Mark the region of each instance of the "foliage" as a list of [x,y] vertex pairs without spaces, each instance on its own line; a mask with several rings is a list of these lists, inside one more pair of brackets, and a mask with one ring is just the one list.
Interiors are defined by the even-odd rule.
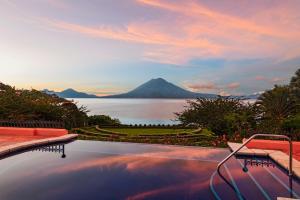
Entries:
[[120,125],[121,123],[119,119],[113,119],[109,116],[105,115],[93,115],[88,117],[88,124],[91,125],[113,125],[111,126],[116,125]]
[[298,114],[289,118],[284,120],[283,125],[283,129],[289,133],[291,133],[296,139],[300,139],[300,113],[298,113]]
[[300,112],[300,69],[298,69],[295,74],[296,75],[292,77],[290,82],[289,87],[291,92],[291,96],[294,100],[296,102],[296,106],[297,112]]
[[260,96],[257,102],[257,104],[259,107],[261,115],[260,128],[265,132],[279,133],[282,131],[282,127],[284,120],[294,115],[296,110],[296,104],[293,98],[291,98],[290,88],[287,86],[275,86],[273,89],[265,92]]
[[244,137],[248,137],[253,133],[267,133],[288,134],[294,138],[300,139],[300,69],[298,69],[288,85],[279,86],[275,85],[273,89],[266,91],[261,95],[256,103],[252,105],[248,104],[243,104],[240,100],[224,98],[219,97],[218,99],[198,99],[195,101],[189,101],[186,109],[182,112],[176,114],[179,121],[184,124],[196,124],[201,127],[206,127],[218,134],[219,138],[216,142],[219,144],[223,144],[228,140],[238,141]]
[[54,95],[49,95],[39,91],[35,90],[18,90],[13,87],[0,83],[0,119],[5,120],[40,120],[57,121],[61,121],[65,123],[67,128],[79,126],[83,126],[87,116],[86,113],[87,111],[85,107],[78,107],[74,102],[58,97]]
[[248,129],[255,125],[256,107],[255,105],[245,104],[237,99],[220,97],[216,99],[198,99],[195,101],[188,101],[188,106],[184,111],[180,113],[176,113],[177,119],[182,123],[186,125],[191,124],[196,124],[200,127],[207,128],[219,135],[226,133],[232,133],[236,131],[240,131],[243,129]]

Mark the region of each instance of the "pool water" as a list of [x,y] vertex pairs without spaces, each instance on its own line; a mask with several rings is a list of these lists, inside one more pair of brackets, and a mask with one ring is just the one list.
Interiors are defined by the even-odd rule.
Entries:
[[[153,145],[126,143],[119,143],[78,140],[67,144],[55,145],[31,150],[0,160],[0,199],[9,200],[16,200],[23,199],[28,200],[97,199],[213,199],[275,199],[279,196],[286,197],[299,197],[300,186],[297,180],[289,180],[285,172],[268,160],[253,158],[230,159],[222,169],[223,179],[215,172],[217,164],[230,152],[226,149]],[[246,162],[248,173],[242,170]]]

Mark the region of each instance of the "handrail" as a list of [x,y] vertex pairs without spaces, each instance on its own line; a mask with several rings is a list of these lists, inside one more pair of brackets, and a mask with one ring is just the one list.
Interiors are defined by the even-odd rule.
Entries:
[[292,170],[292,142],[291,138],[285,135],[269,134],[256,134],[252,136],[247,140],[238,148],[230,154],[219,163],[217,167],[217,171],[220,176],[221,174],[220,169],[223,164],[233,156],[240,150],[245,146],[253,139],[257,137],[271,137],[284,138],[288,140],[289,142],[289,174],[287,174],[291,177],[293,173]]

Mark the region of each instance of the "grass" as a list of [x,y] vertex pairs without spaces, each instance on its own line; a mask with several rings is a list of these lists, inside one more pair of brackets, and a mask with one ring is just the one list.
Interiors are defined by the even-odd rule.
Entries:
[[103,128],[106,130],[114,132],[124,133],[128,135],[129,136],[135,136],[143,134],[151,135],[160,134],[174,134],[185,133],[189,133],[195,130],[196,129],[181,129],[163,128]]
[[73,133],[74,132],[79,134],[79,139],[88,140],[112,141],[127,142],[149,143],[164,144],[186,145],[201,146],[212,146],[213,142],[217,137],[210,131],[206,129],[201,130],[188,128],[155,128],[151,127],[129,128],[104,128],[99,130],[95,127],[84,127],[77,129],[73,129]]

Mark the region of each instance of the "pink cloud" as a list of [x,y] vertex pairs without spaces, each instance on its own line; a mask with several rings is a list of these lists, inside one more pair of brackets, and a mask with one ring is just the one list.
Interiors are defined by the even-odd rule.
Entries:
[[262,80],[266,80],[267,78],[266,77],[261,75],[257,75],[256,77],[255,75],[255,80],[261,81]]
[[236,89],[240,87],[240,83],[236,82],[234,82],[227,85],[228,90],[229,89]]
[[[268,7],[268,10],[259,10],[255,5],[250,16],[244,17],[235,14],[229,10],[220,11],[213,6],[209,6],[194,0],[179,1],[157,0],[136,0],[138,6],[150,7],[158,9],[163,13],[158,20],[153,19],[151,20],[142,19],[128,22],[122,25],[105,25],[101,24],[92,26],[73,22],[68,22],[60,20],[44,20],[47,24],[56,29],[78,33],[86,36],[107,39],[124,41],[130,43],[136,43],[143,46],[143,50],[142,54],[144,59],[158,62],[185,65],[189,64],[190,60],[196,58],[225,57],[235,58],[256,57],[267,57],[286,58],[300,56],[299,42],[300,32],[300,19],[300,13],[295,10],[296,5],[281,3]],[[234,3],[237,9],[242,6],[242,3]],[[272,16],[276,16],[280,20],[274,20]],[[56,0],[50,0],[56,2]]]
[[160,28],[164,25],[158,25],[154,23],[131,23],[122,28],[121,27],[107,26],[100,26],[94,27],[54,20],[45,20],[50,26],[64,30],[74,32],[93,37],[96,37],[138,43],[147,45],[155,45],[152,47],[148,46],[144,54],[145,58],[152,60],[165,61],[165,62],[174,64],[179,63],[186,63],[190,58],[200,56],[198,55],[209,56],[219,55],[222,48],[220,45],[213,42],[206,38],[201,38],[179,37],[163,30]]
[[230,96],[231,94],[225,91],[220,91],[219,94],[221,96]]
[[219,89],[218,86],[213,83],[193,83],[191,84],[187,84],[186,87],[195,91],[208,90],[212,90]]
[[[154,7],[179,14],[181,19],[182,24],[178,24],[185,32],[188,35],[192,37],[204,37],[209,38],[213,41],[218,41],[218,44],[222,44],[223,55],[256,56],[262,57],[275,56],[279,57],[285,55],[283,56],[289,57],[291,53],[295,58],[295,54],[300,55],[299,43],[300,29],[300,21],[295,22],[295,15],[299,17],[299,12],[295,8],[300,5],[293,5],[293,3],[279,3],[279,5],[268,6],[267,16],[265,10],[261,11],[253,6],[253,9],[258,11],[252,13],[252,16],[245,18],[235,15],[230,12],[221,12],[218,10],[206,6],[197,1],[192,0],[182,1],[152,0],[138,0],[138,2],[144,5]],[[234,6],[238,9],[241,4],[235,2]],[[281,20],[275,21],[273,16],[278,16]],[[297,40],[298,45],[294,45]],[[285,48],[293,46],[295,48]],[[260,2],[259,4],[264,4]]]
[[254,77],[255,80],[260,81],[264,81],[274,84],[280,82],[282,82],[286,80],[285,78],[277,77],[271,77],[271,78],[260,75],[258,75]]
[[[229,94],[229,93],[225,91],[230,90],[234,90],[240,87],[240,83],[238,82],[233,82],[226,85],[220,84],[216,84],[212,82],[198,82],[194,83],[187,83],[186,82],[185,87],[193,91],[199,92],[204,91],[212,91],[224,94]],[[224,96],[229,96],[227,95],[221,95]]]
[[281,82],[285,80],[284,78],[276,77],[272,78],[270,80],[271,83],[276,83]]

